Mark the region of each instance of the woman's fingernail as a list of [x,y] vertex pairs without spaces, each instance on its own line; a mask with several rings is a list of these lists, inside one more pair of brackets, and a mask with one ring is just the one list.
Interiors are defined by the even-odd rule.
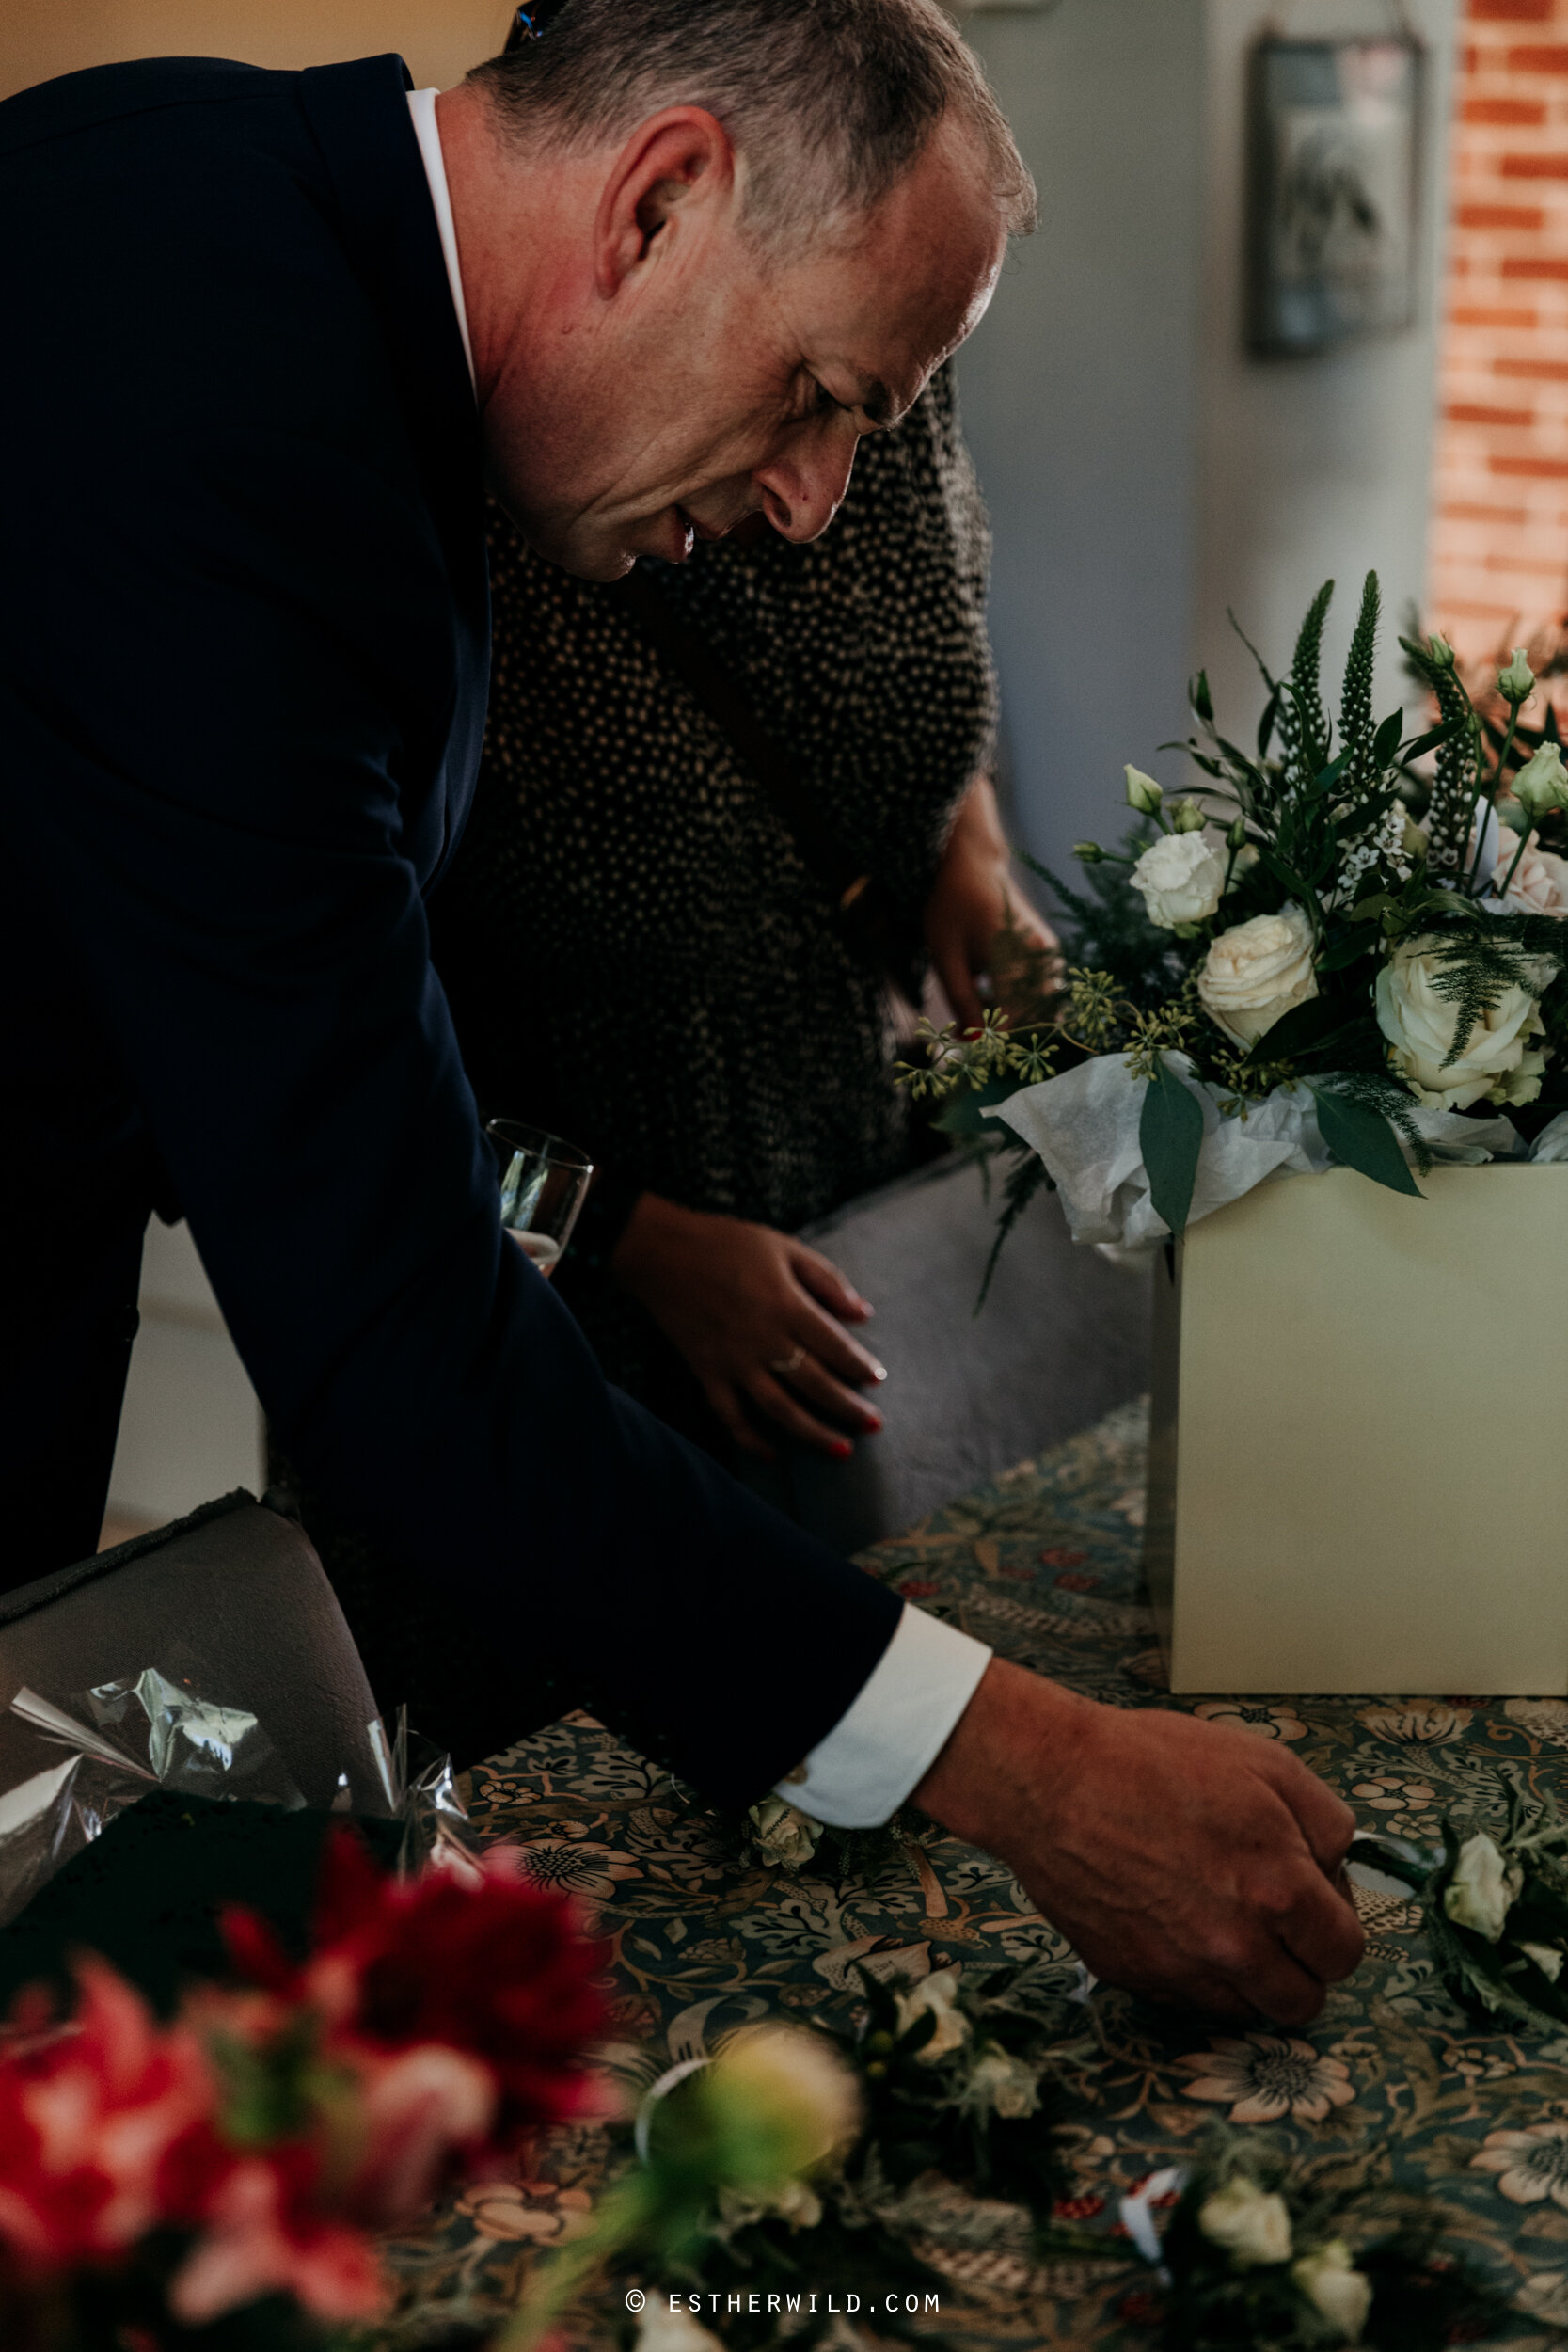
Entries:
[[886,1368],[872,1359],[870,1364],[870,1372],[872,1378],[878,1382],[885,1381],[888,1376]]
[[832,1458],[839,1460],[847,1460],[852,1455],[853,1448],[849,1440],[841,1438],[833,1441],[830,1449]]
[[872,1434],[879,1433],[883,1425],[880,1416],[867,1411],[863,1418],[863,1424],[867,1432]]

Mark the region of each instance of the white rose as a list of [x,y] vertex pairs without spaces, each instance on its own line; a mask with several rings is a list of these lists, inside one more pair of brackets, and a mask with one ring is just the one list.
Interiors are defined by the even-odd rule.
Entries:
[[1390,1060],[1419,1101],[1434,1107],[1464,1110],[1485,1094],[1506,1099],[1504,1082],[1521,1067],[1528,1041],[1543,1030],[1535,997],[1523,985],[1507,988],[1497,1005],[1474,1025],[1457,1057],[1445,1067],[1445,1059],[1454,1041],[1456,1011],[1452,999],[1438,993],[1433,981],[1447,967],[1434,961],[1431,938],[1418,938],[1402,944],[1377,975],[1374,1005],[1378,1023],[1391,1048]]
[[1313,938],[1310,923],[1301,909],[1289,904],[1276,914],[1257,917],[1222,932],[1212,943],[1197,977],[1197,993],[1208,1013],[1235,1043],[1249,1047],[1289,1010],[1319,994],[1312,961]]
[[748,1819],[752,1826],[752,1844],[766,1860],[797,1871],[813,1859],[822,1835],[822,1824],[775,1795],[750,1808]]
[[955,1966],[927,1976],[908,1994],[897,1995],[896,2031],[900,2039],[923,2017],[929,2014],[936,2018],[936,2030],[916,2054],[919,2063],[934,2064],[969,2039],[970,2021],[956,2005],[959,1979]]
[[1506,1865],[1499,1851],[1489,1836],[1478,1833],[1463,1844],[1453,1875],[1444,1894],[1444,1910],[1449,1918],[1475,1931],[1494,1945],[1500,1939],[1509,1907],[1521,1889],[1524,1875],[1518,1864]]
[[[1513,911],[1568,918],[1568,860],[1539,848],[1539,835],[1532,831],[1508,888],[1504,904]],[[1499,854],[1491,878],[1494,890],[1501,897],[1519,847],[1519,835],[1506,825],[1499,828]]]
[[724,2352],[722,2341],[702,2325],[684,2306],[673,2308],[657,2293],[651,2294],[638,2322],[635,2352]]
[[1371,2306],[1373,2291],[1370,2280],[1355,2267],[1348,2245],[1337,2239],[1293,2264],[1291,2276],[1323,2317],[1340,2331],[1346,2344],[1358,2344]]
[[1279,2193],[1265,2192],[1250,2180],[1238,2174],[1207,2199],[1197,2213],[1197,2228],[1211,2242],[1227,2250],[1240,2265],[1277,2265],[1289,2260],[1291,2250],[1291,2226],[1288,2207]]
[[1039,2108],[1038,2070],[991,2042],[972,2068],[967,2100],[983,2113],[989,2110],[1005,2119],[1018,2119],[1036,2113]]
[[1189,832],[1163,836],[1140,856],[1132,869],[1130,883],[1142,894],[1151,923],[1165,929],[1204,921],[1216,911],[1226,882],[1226,863],[1214,846],[1202,833]]

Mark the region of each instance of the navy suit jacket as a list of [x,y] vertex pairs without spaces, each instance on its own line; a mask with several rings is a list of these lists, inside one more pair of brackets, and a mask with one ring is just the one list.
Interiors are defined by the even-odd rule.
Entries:
[[239,1349],[283,1445],[307,1477],[435,1581],[483,1644],[562,1670],[721,1802],[749,1802],[832,1726],[884,1649],[899,1612],[893,1597],[774,1515],[605,1381],[562,1301],[499,1233],[496,1185],[428,948],[425,903],[463,828],[483,732],[488,636],[478,426],[399,60],[388,56],[294,74],[191,58],[106,67],[38,87],[0,105],[0,314],[8,355],[0,377],[0,788],[7,860],[0,946],[7,1311],[0,1342],[0,1523],[11,1584],[92,1548],[108,1469],[147,1216],[186,1214]]

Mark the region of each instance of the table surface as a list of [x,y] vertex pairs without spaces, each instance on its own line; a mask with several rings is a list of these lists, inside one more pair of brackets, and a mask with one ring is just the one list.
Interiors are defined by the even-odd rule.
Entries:
[[[1067,2077],[1069,2160],[1089,2226],[1106,2226],[1117,2198],[1157,2167],[1182,2161],[1215,2117],[1263,2129],[1294,2153],[1386,2156],[1395,2181],[1439,2196],[1452,2218],[1447,2243],[1480,2259],[1542,2327],[1529,2343],[1560,2344],[1568,2331],[1568,2037],[1531,2043],[1470,2026],[1435,1981],[1411,1901],[1362,1892],[1368,1957],[1308,2032],[1212,2034],[1101,1987],[1085,2003]],[[589,1899],[611,1945],[619,2059],[635,2085],[758,2016],[800,2017],[849,2000],[856,1959],[896,1969],[1040,1962],[1070,1985],[1076,1963],[1000,1864],[925,1823],[816,1860],[799,1872],[743,1862],[741,1836],[604,1729],[580,1717],[563,1721],[473,1772],[473,1818],[484,1835],[525,1842],[534,1874]],[[1006,1655],[1111,1704],[1179,1706],[1283,1741],[1350,1800],[1365,1826],[1431,1842],[1444,1810],[1481,1826],[1505,1818],[1504,1762],[1533,1787],[1562,1788],[1568,1702],[1560,1699],[1171,1699],[1140,1583],[1145,1418],[1132,1407],[865,1554],[863,1565],[907,1597],[951,1617]],[[481,2184],[393,2250],[405,2298],[398,2341],[415,2342],[443,2315],[507,2308],[536,2252],[579,2227],[603,2160],[602,2136],[586,2126],[554,2134],[527,2180]],[[1007,2345],[1148,2347],[1146,2272],[1034,2267],[1020,2243],[968,2243],[961,2215],[943,2228],[941,2263],[968,2299],[968,2334]]]

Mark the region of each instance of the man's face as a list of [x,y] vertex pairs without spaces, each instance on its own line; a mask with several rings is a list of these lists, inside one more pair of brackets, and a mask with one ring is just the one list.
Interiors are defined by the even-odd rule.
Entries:
[[1005,241],[965,135],[944,125],[914,167],[848,245],[763,266],[736,223],[736,201],[674,204],[647,246],[647,259],[574,336],[563,337],[544,379],[501,377],[485,402],[484,426],[491,480],[531,543],[548,559],[587,579],[615,580],[641,554],[682,562],[697,538],[716,538],[759,511],[789,540],[808,541],[827,527],[844,495],[860,434],[897,421],[940,362],[978,322],[996,278]]

